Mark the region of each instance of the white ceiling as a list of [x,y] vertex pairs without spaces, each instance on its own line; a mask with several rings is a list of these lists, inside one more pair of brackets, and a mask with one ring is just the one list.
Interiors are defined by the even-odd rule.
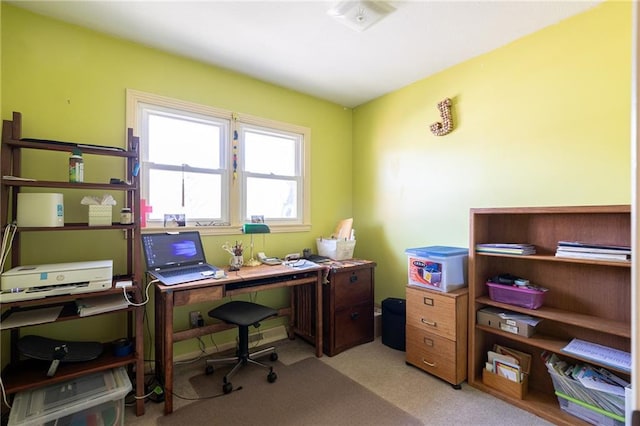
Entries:
[[388,2],[397,10],[363,32],[358,32],[339,23],[326,13],[335,1],[62,1],[7,1],[14,5],[41,14],[228,69],[348,107],[353,107],[417,81],[466,60],[507,44],[512,41],[593,7],[603,1],[561,0],[540,1],[526,0],[497,1],[487,0],[463,1],[454,0],[394,1]]

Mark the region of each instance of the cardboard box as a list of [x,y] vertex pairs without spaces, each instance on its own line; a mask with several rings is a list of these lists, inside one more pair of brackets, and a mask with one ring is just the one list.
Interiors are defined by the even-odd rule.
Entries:
[[440,246],[428,246],[430,247],[412,248],[405,251],[408,257],[408,284],[445,292],[449,292],[467,286],[467,271],[468,249],[463,248]]
[[[105,424],[114,425],[124,425],[125,408],[124,401],[125,396],[133,389],[124,366],[116,369],[86,375],[66,382],[49,385],[29,391],[18,392],[13,402],[9,417],[8,426],[32,426],[48,424],[73,425]],[[66,391],[73,388],[74,392]]]
[[501,314],[522,316],[524,314],[521,314],[498,308],[492,307],[486,307],[477,311],[477,323],[486,326],[504,331],[510,333],[519,335],[525,337],[530,337],[535,333],[536,327],[517,318],[503,318]]
[[88,226],[112,226],[112,214],[113,206],[109,205],[89,205],[89,209]]

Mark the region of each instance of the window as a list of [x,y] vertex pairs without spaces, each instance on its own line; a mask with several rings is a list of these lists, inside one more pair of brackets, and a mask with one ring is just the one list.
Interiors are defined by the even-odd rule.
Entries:
[[165,227],[165,215],[184,214],[187,227],[204,227],[212,233],[226,233],[239,229],[241,224],[250,221],[252,216],[262,216],[270,226],[298,231],[309,228],[309,130],[301,127],[134,91],[127,90],[127,123],[140,138],[141,167],[140,172],[141,196],[153,209],[147,216],[147,228]]

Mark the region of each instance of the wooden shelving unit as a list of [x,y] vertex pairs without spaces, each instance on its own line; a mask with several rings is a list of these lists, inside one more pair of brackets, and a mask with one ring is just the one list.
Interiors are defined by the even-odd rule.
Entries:
[[[72,152],[75,146],[54,141],[36,141],[22,139],[22,115],[14,111],[12,120],[3,120],[2,141],[0,148],[0,199],[3,207],[0,213],[0,223],[4,226],[15,221],[17,216],[17,195],[23,187],[38,188],[55,188],[69,190],[94,190],[124,191],[126,205],[131,208],[133,213],[140,211],[139,180],[134,170],[139,161],[139,141],[128,128],[126,150],[97,146],[81,148],[83,155],[95,155],[122,158],[125,163],[125,179],[129,184],[114,184],[93,182],[73,183],[68,182],[19,180],[7,178],[5,176],[21,177],[22,150],[35,150]],[[50,362],[21,359],[14,344],[20,337],[21,327],[1,331],[11,333],[11,362],[2,370],[2,380],[6,394],[10,396],[18,392],[68,380],[87,374],[118,367],[126,366],[135,378],[134,387],[138,396],[144,394],[143,335],[143,306],[131,306],[123,309],[101,314],[107,322],[110,315],[127,315],[126,336],[135,342],[133,354],[125,356],[115,356],[109,342],[105,342],[102,356],[92,361],[73,363],[61,363],[54,377],[47,377],[46,372]],[[51,232],[72,232],[111,231],[124,233],[126,241],[126,277],[134,283],[128,292],[131,301],[142,302],[142,264],[140,242],[140,223],[128,224],[113,223],[109,226],[90,226],[86,223],[66,223],[61,227],[17,227],[11,251],[11,266],[20,265],[21,238],[23,233],[44,231]],[[56,322],[83,319],[74,312],[75,300],[84,297],[99,297],[123,292],[114,286],[111,290],[81,294],[55,296],[38,299],[0,303],[1,318],[5,318],[12,312],[43,306],[60,305],[64,308]],[[144,415],[144,399],[136,400],[136,415]]]
[[[562,348],[575,338],[630,352],[631,348],[631,263],[582,259],[556,258],[555,253],[558,241],[566,240],[631,246],[631,209],[628,205],[610,206],[503,208],[470,209],[469,304],[469,339],[468,380],[469,384],[557,424],[565,425],[588,424],[561,410],[549,375],[541,357],[542,352],[551,351],[568,360],[583,361],[594,365],[598,363],[562,352]],[[515,398],[483,384],[482,374],[487,352],[495,344],[499,344],[532,354],[532,362],[528,391],[524,399]],[[529,279],[533,283],[548,288],[543,307],[533,310],[493,301],[489,297],[486,280],[500,273],[509,273]],[[533,336],[528,338],[477,324],[476,311],[487,306],[494,306],[534,316],[543,319]],[[528,243],[536,245],[536,255],[523,256],[477,253],[474,246],[480,243]],[[630,379],[629,372],[602,365],[622,377]]]

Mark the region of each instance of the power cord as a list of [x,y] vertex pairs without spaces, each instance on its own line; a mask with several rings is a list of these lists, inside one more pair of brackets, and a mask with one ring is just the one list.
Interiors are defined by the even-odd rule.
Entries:
[[13,223],[8,223],[5,227],[2,243],[0,251],[0,274],[4,269],[4,265],[9,253],[11,249],[13,239],[15,234],[17,230],[17,225]]
[[157,279],[155,279],[149,282],[148,282],[145,288],[145,299],[143,302],[139,303],[132,302],[129,298],[126,289],[126,287],[123,287],[123,295],[128,304],[132,306],[143,306],[145,305],[150,301],[148,292],[151,285],[160,281]]

